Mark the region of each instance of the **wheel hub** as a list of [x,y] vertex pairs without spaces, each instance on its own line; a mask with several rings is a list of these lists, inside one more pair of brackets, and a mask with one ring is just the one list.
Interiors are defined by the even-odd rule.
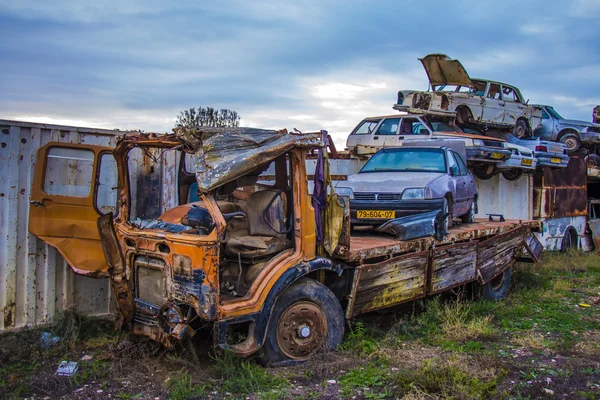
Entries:
[[326,317],[322,309],[314,303],[305,301],[290,305],[282,314],[277,324],[276,337],[277,343],[282,352],[287,356],[293,359],[300,360],[304,360],[308,358],[323,346],[328,330]]

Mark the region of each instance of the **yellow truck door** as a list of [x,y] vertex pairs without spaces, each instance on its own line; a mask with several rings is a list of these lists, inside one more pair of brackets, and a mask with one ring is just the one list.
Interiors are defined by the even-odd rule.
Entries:
[[29,219],[29,232],[56,248],[76,273],[95,277],[102,276],[108,268],[102,249],[96,220],[102,215],[117,211],[117,166],[111,148],[81,144],[50,142],[38,150],[31,193]]

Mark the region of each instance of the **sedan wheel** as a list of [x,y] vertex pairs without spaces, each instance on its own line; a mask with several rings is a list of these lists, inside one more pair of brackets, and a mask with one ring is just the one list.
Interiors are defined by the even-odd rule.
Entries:
[[484,180],[488,180],[492,178],[497,172],[497,167],[493,164],[480,164],[473,166],[472,170],[473,174],[474,175],[479,179]]
[[462,216],[461,218],[463,223],[473,223],[475,219],[476,209],[476,200],[473,200],[470,206],[468,213]]
[[561,143],[567,146],[567,150],[570,154],[578,150],[581,144],[581,142],[579,138],[576,134],[566,134],[560,138],[560,143]]
[[519,179],[523,174],[523,173],[522,169],[514,168],[514,169],[503,171],[502,174],[505,179],[509,181],[515,181]]
[[524,120],[520,119],[521,120],[517,120],[515,126],[513,130],[513,135],[520,139],[528,135],[529,131],[528,125],[527,124]]

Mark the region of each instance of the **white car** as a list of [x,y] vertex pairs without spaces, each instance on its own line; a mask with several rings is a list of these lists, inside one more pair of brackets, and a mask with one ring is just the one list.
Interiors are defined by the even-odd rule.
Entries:
[[481,79],[471,79],[465,69],[458,60],[454,60],[443,54],[431,54],[420,60],[424,67],[429,79],[431,91],[409,91],[403,90],[398,93],[398,103],[393,107],[400,111],[419,112],[426,111],[431,114],[455,116],[457,124],[464,128],[470,126],[481,128],[493,127],[512,133],[519,138],[531,135],[534,130],[539,126],[542,120],[542,113],[540,109],[529,105],[524,99],[519,90],[514,86],[499,82]]
[[506,161],[500,164],[496,165],[497,170],[502,173],[503,177],[507,180],[512,181],[516,181],[525,173],[533,173],[537,166],[537,160],[534,156],[533,151],[526,147],[511,143],[505,143],[506,147],[511,150],[512,153],[510,158]]

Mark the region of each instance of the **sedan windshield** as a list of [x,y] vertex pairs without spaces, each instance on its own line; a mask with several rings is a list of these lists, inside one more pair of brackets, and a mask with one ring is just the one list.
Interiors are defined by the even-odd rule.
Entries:
[[564,119],[561,115],[557,113],[557,112],[553,107],[549,106],[546,107],[546,108],[548,112],[549,113],[556,119]]
[[443,150],[433,148],[429,149],[417,148],[395,148],[391,149],[385,149],[378,152],[373,156],[361,170],[360,173],[371,172],[400,172],[404,171],[411,172],[446,172],[446,164]]
[[427,123],[431,130],[435,132],[461,132],[459,129],[442,119],[434,118],[430,117],[426,117],[422,119],[424,119]]

